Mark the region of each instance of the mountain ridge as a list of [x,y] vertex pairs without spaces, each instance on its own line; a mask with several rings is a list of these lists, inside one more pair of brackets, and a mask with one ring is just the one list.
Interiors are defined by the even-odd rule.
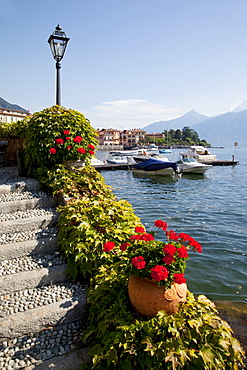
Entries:
[[148,133],[153,134],[151,133],[163,132],[164,130],[175,129],[181,129],[186,126],[190,126],[190,127],[195,124],[200,123],[211,117],[209,117],[201,114],[194,110],[190,110],[190,111],[186,113],[182,116],[177,118],[165,121],[158,121],[148,125],[142,128],[144,130]]
[[8,102],[7,101],[0,97],[0,107],[3,108],[17,110],[22,111],[28,113],[28,110],[25,109],[16,104],[12,104]]

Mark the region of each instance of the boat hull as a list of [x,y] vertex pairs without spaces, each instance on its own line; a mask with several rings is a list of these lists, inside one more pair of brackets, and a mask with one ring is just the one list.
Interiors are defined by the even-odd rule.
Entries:
[[154,175],[167,176],[171,176],[175,174],[175,170],[174,172],[173,168],[169,167],[169,168],[162,169],[154,171],[150,170],[151,171],[140,170],[142,169],[137,169],[133,168],[133,173],[136,173],[148,175]]

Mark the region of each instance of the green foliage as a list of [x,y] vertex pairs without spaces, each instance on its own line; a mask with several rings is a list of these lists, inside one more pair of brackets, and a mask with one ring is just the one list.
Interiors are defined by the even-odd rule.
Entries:
[[219,369],[238,369],[238,363],[242,361],[243,351],[238,341],[232,336],[232,332],[228,324],[220,319],[212,302],[204,296],[199,296],[196,300],[190,292],[186,302],[181,305],[179,311],[173,315],[168,315],[162,311],[152,318],[139,316],[132,310],[128,298],[126,277],[120,272],[121,266],[108,267],[102,266],[99,273],[95,277],[89,293],[90,313],[86,329],[83,335],[84,344],[90,346],[89,354],[93,357],[92,364],[83,365],[83,369],[150,369],[154,370],[165,369],[185,369],[190,370],[199,369],[204,370]]
[[[37,170],[35,169],[46,167],[49,169],[53,168],[55,165],[71,159],[76,160],[82,160],[89,162],[91,157],[89,150],[88,145],[94,146],[98,143],[96,139],[96,132],[91,126],[89,120],[84,117],[84,115],[76,111],[67,109],[59,106],[54,106],[34,114],[29,121],[28,130],[26,133],[26,163],[29,169],[29,174],[37,176]],[[77,137],[82,137],[82,141],[76,144],[73,140]],[[80,154],[77,150],[79,147],[85,150],[85,153]],[[69,131],[68,137],[71,137],[71,140],[67,140],[64,131]],[[61,139],[65,141],[65,143],[56,143],[56,139]],[[50,153],[51,148],[55,149],[56,153]],[[71,149],[67,149],[70,145]]]
[[16,122],[10,123],[1,123],[0,128],[0,138],[25,138],[28,128],[29,122],[31,117],[30,116],[26,116],[23,120],[20,120]]
[[122,244],[133,232],[135,225],[140,222],[138,217],[135,216],[130,205],[127,201],[121,200],[93,198],[87,198],[83,197],[67,204],[65,207],[61,208],[62,213],[59,220],[59,244],[61,248],[70,259],[71,262],[74,257],[75,266],[72,266],[73,276],[74,278],[76,270],[82,272],[85,278],[92,276],[102,264],[105,265],[113,262],[118,257],[113,254],[102,253],[102,247],[105,242],[109,240]]
[[62,164],[53,162],[49,154],[49,147],[60,134],[61,130],[69,130],[75,135],[82,135],[86,143],[95,143],[94,133],[85,117],[79,113],[56,106],[36,114],[31,121],[27,141],[27,153],[29,164],[40,181],[51,189],[54,195],[64,194],[67,199],[66,205],[60,207],[59,234],[59,244],[68,259],[70,276],[75,278],[79,271],[85,278],[90,279],[90,287],[88,293],[88,299],[90,311],[86,329],[83,335],[83,343],[90,348],[92,363],[83,365],[83,369],[114,369],[129,370],[134,369],[209,370],[238,369],[238,363],[242,363],[243,351],[238,341],[233,338],[231,330],[227,324],[220,319],[212,303],[203,296],[199,296],[196,300],[191,293],[175,315],[168,315],[161,311],[153,318],[141,317],[132,310],[127,294],[128,275],[125,258],[116,258],[116,253],[106,253],[102,251],[102,246],[107,240],[120,244],[132,235],[137,225],[141,226],[140,220],[133,212],[131,205],[123,200],[117,200],[101,176],[89,165],[84,166],[82,171],[78,173],[67,170]]

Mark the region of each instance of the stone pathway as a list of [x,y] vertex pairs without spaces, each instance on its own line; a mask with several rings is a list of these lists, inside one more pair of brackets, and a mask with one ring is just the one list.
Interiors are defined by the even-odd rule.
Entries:
[[89,359],[86,348],[81,348],[80,338],[82,334],[86,317],[86,298],[87,286],[85,285],[68,281],[65,273],[67,267],[65,259],[57,247],[57,233],[56,224],[58,216],[56,210],[57,200],[42,191],[38,182],[32,179],[20,177],[16,167],[0,167],[0,369],[4,370],[21,369],[68,369],[79,370],[81,365]]

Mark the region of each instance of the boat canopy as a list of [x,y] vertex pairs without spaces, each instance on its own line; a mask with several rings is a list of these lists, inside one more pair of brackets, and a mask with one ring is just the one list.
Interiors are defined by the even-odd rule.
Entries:
[[157,171],[166,168],[172,167],[175,172],[177,171],[177,163],[168,161],[169,162],[165,162],[151,158],[143,162],[135,164],[135,165],[132,167],[140,170],[149,171]]

